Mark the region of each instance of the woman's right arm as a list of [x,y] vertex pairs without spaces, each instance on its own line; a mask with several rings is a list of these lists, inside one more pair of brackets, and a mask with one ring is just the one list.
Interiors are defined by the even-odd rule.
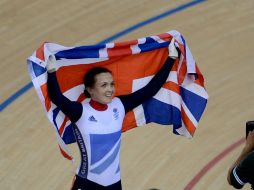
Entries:
[[56,72],[48,72],[48,79],[47,84],[49,96],[53,103],[58,106],[63,113],[73,122],[74,122],[78,121],[82,114],[82,110],[83,110],[82,104],[78,102],[72,101],[65,97],[61,92],[57,81]]

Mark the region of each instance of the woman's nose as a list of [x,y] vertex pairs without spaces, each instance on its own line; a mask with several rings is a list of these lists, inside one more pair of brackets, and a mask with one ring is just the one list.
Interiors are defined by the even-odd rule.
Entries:
[[110,85],[109,85],[107,89],[107,90],[112,92],[113,90],[114,92],[114,86]]

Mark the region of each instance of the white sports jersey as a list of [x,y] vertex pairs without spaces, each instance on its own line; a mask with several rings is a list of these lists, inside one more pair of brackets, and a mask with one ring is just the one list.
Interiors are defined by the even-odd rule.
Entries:
[[115,97],[112,102],[108,104],[108,108],[104,111],[100,111],[96,110],[88,103],[83,103],[83,113],[80,119],[76,123],[76,127],[74,127],[74,131],[76,139],[81,151],[81,163],[77,171],[77,175],[87,179],[104,186],[107,186],[117,182],[120,180],[120,155],[121,133],[123,120],[125,115],[125,111],[122,103],[119,98]]

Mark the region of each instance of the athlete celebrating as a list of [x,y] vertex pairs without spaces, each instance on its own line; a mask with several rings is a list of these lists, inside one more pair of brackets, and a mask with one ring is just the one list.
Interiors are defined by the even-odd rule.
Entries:
[[81,162],[76,172],[75,180],[73,185],[72,190],[84,189],[91,190],[122,190],[120,171],[120,150],[122,125],[125,114],[155,95],[166,81],[175,61],[178,56],[178,52],[174,44],[174,39],[172,39],[168,47],[169,52],[169,56],[162,67],[147,85],[139,90],[133,93],[116,97],[113,95],[115,90],[113,77],[111,71],[102,67],[96,67],[87,72],[84,78],[85,92],[86,97],[91,98],[89,102],[85,103],[81,103],[69,100],[61,92],[56,77],[55,56],[50,56],[47,64],[48,78],[47,84],[49,95],[53,103],[57,105],[66,116],[70,119],[73,124],[73,129],[75,137],[81,153]]

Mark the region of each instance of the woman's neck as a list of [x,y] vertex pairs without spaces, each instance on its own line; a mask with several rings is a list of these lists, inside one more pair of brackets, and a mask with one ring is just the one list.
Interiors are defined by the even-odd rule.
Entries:
[[96,110],[101,111],[105,111],[108,107],[108,105],[106,104],[102,104],[91,99],[89,103],[91,106],[92,107]]

